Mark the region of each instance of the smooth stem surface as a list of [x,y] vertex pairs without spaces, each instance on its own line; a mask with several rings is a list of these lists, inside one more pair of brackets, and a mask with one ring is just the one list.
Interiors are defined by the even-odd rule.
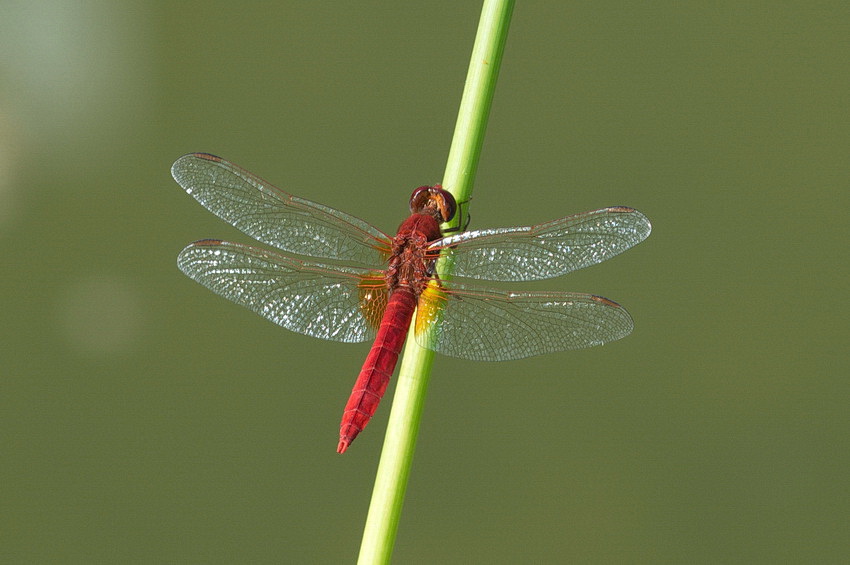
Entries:
[[[358,565],[385,564],[390,562],[415,447],[416,440],[434,353],[417,345],[411,328],[406,342],[386,434],[360,550]],[[458,202],[466,202],[470,196],[479,158],[499,68],[514,4],[514,0],[485,0],[477,32],[442,186],[453,194]],[[456,218],[455,225],[463,225],[463,218]],[[438,268],[442,279],[449,275]]]

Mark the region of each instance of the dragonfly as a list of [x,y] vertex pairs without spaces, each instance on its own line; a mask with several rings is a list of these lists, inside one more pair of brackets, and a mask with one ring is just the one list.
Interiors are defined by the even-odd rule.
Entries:
[[[181,156],[172,166],[172,176],[182,188],[210,211],[244,233],[275,250],[214,239],[199,240],[185,247],[178,255],[178,268],[201,285],[289,330],[317,338],[347,343],[374,342],[344,408],[337,451],[342,454],[369,422],[385,392],[411,325],[417,344],[447,356],[479,361],[501,361],[594,346],[621,339],[633,330],[633,320],[624,308],[610,299],[584,293],[507,291],[474,284],[478,280],[521,282],[555,277],[610,259],[646,239],[652,230],[648,218],[633,208],[618,206],[582,213],[533,226],[485,229],[455,233],[440,227],[454,219],[459,209],[452,195],[438,185],[415,188],[410,200],[410,212],[393,237],[347,213],[286,193],[257,176],[217,156],[202,152]],[[452,264],[452,281],[438,276],[435,265],[442,255]]]

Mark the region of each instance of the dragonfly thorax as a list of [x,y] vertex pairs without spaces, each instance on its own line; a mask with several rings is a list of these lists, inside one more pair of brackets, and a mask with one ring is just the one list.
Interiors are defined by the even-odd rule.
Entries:
[[433,270],[433,265],[436,257],[428,248],[429,243],[441,237],[438,220],[429,214],[421,213],[414,213],[403,222],[393,240],[392,250],[386,275],[387,284],[390,291],[402,286],[412,288],[417,296],[425,286]]

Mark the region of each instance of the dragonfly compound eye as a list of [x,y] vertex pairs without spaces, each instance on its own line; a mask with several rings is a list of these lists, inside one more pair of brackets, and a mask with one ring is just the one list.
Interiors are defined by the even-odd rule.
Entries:
[[454,197],[447,191],[438,185],[433,186],[421,186],[414,190],[410,200],[410,209],[412,213],[421,213],[435,215],[440,222],[448,222],[454,217],[457,207]]

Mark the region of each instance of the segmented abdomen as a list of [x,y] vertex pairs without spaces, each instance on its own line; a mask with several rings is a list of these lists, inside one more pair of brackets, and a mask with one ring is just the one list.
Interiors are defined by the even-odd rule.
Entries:
[[409,287],[401,286],[394,291],[389,300],[374,343],[357,379],[345,408],[340,427],[340,438],[337,451],[342,454],[355,438],[365,427],[375,412],[384,394],[404,343],[417,302],[417,298]]

